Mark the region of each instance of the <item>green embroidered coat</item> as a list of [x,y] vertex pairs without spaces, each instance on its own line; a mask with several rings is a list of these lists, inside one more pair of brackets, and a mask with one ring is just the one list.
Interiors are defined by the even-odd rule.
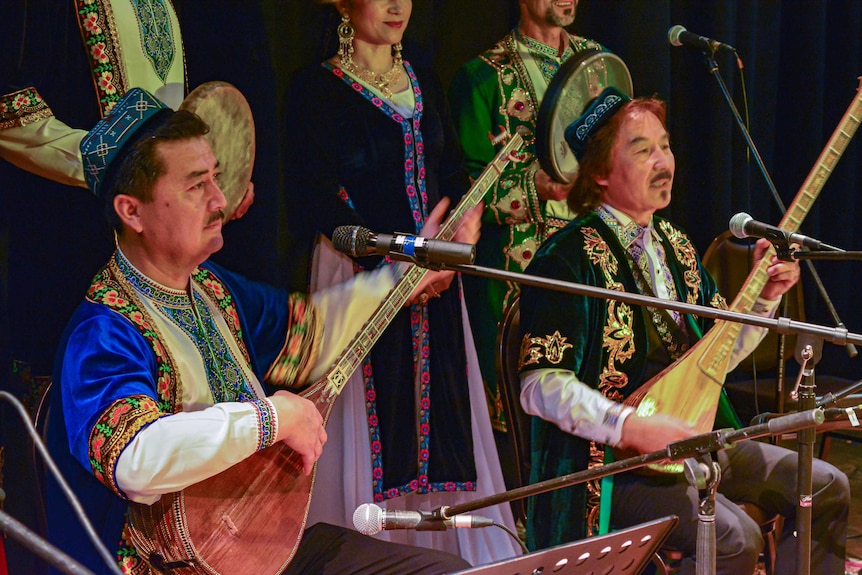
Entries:
[[[521,371],[548,368],[572,370],[583,382],[616,401],[621,401],[648,380],[648,359],[653,360],[647,326],[650,316],[643,308],[619,302],[529,287],[525,287],[521,299],[521,325],[522,337]],[[638,292],[636,279],[627,262],[626,253],[613,231],[593,212],[556,234],[542,246],[528,272],[533,275],[634,293]],[[598,481],[542,494],[529,500],[527,534],[530,549],[539,549],[578,539],[597,533],[600,486]],[[604,447],[562,431],[552,423],[533,417],[532,438],[532,483],[576,472],[602,463]],[[654,217],[653,224],[659,234],[680,300],[689,303],[725,309],[726,304],[688,237],[665,219]],[[693,340],[699,339],[712,325],[712,320],[684,314],[686,331]],[[723,394],[715,422],[721,427],[738,426],[738,420]]]

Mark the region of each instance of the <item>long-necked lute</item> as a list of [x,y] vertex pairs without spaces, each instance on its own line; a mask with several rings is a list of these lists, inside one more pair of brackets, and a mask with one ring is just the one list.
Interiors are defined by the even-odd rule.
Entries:
[[[627,405],[637,406],[638,415],[645,416],[657,413],[672,415],[693,424],[699,434],[711,431],[734,344],[742,328],[741,323],[717,320],[708,333],[674,363],[639,388],[624,401]],[[862,121],[862,83],[855,97],[779,224],[780,229],[792,232],[797,231]],[[730,306],[733,312],[750,313],[768,278],[766,271],[770,264],[775,248],[771,248],[753,269]],[[680,471],[679,466],[669,466],[664,471]],[[653,470],[661,470],[658,465]]]
[[[219,474],[176,493],[165,495],[153,505],[131,504],[129,516],[132,527],[132,540],[139,554],[157,568],[175,575],[197,574],[218,575],[275,575],[282,572],[295,555],[306,524],[316,470],[309,476],[304,475],[301,457],[282,442],[255,454]],[[322,379],[303,390],[300,395],[314,402],[326,422],[336,399],[355,370],[362,362],[380,336],[403,306],[428,270],[417,266],[410,266]],[[521,135],[514,134],[474,183],[444,223],[435,238],[449,240],[453,236],[466,212],[478,205],[522,144]]]

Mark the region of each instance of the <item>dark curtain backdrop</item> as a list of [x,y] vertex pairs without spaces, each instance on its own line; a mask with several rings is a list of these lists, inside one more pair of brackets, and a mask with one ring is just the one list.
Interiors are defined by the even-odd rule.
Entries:
[[[744,211],[763,222],[778,224],[782,213],[736,122],[715,76],[721,76],[735,107],[748,124],[752,140],[783,205],[790,204],[856,94],[862,72],[862,4],[856,0],[809,1],[745,0],[582,0],[572,31],[598,40],[621,57],[630,69],[636,95],[656,94],[669,102],[669,124],[677,165],[673,202],[665,215],[680,223],[690,234],[702,254],[716,235],[726,230],[731,215]],[[405,37],[405,58],[433,63],[445,84],[463,63],[496,41],[518,21],[518,5],[514,0],[431,0],[414,2],[414,15]],[[264,3],[263,11],[269,32],[277,93],[282,94],[293,70],[332,52],[334,21],[326,9],[296,0]],[[800,228],[801,232],[848,250],[862,249],[862,236],[855,221],[862,175],[859,144],[853,140]],[[862,332],[862,305],[856,305],[854,279],[862,270],[860,262],[818,262],[815,266],[840,317],[852,333]],[[714,74],[698,50],[668,45],[667,30],[678,23],[694,32],[735,46],[744,65],[741,73],[733,57],[719,54]],[[850,361],[844,348],[826,343],[820,370],[854,379],[862,378],[859,361]],[[807,321],[833,325],[826,305],[805,271]],[[280,110],[289,124],[291,115],[302,111]]]
[[[666,214],[686,228],[702,253],[736,212],[745,211],[763,222],[778,223],[781,214],[702,55],[693,50],[668,46],[667,30],[675,24],[735,46],[744,64],[744,82],[731,57],[717,57],[718,69],[739,111],[750,116],[750,134],[784,204],[790,204],[856,94],[862,72],[862,3],[857,0],[583,0],[571,31],[600,41],[627,62],[637,95],[657,94],[669,102],[672,143],[677,162],[673,202]],[[257,133],[256,204],[244,219],[226,226],[226,247],[217,257],[224,263],[255,278],[302,288],[307,262],[279,222],[290,207],[281,199],[281,157],[291,152],[280,147],[281,127],[303,111],[282,109],[283,96],[293,71],[329,55],[335,23],[329,10],[307,0],[174,0],[183,29],[190,88],[210,79],[233,82],[248,98],[255,115]],[[85,192],[41,180],[0,161],[0,380],[5,388],[26,394],[12,368],[15,360],[29,364],[36,375],[49,374],[59,333],[111,246],[95,203]],[[75,127],[90,127],[96,118],[92,86],[86,71],[80,38],[72,20],[73,0],[17,0],[0,22],[0,83],[3,92],[35,83],[59,117]],[[405,58],[433,64],[446,84],[461,64],[495,42],[518,21],[516,0],[415,0],[414,15],[405,38]],[[859,136],[851,142],[800,229],[804,233],[849,250],[862,250],[862,237],[857,218],[862,177]],[[31,486],[28,473],[17,467],[27,458],[27,440],[7,408],[1,408],[3,441],[7,446],[6,491],[14,494],[6,509],[38,528],[33,498],[16,496]],[[838,313],[851,333],[862,333],[862,306],[856,302],[857,277],[862,277],[862,264],[855,262],[822,262],[815,264]],[[843,348],[827,343],[819,371],[862,380],[861,359],[850,360]],[[805,273],[808,322],[832,324],[825,305]],[[30,555],[9,542],[11,572],[37,572]]]

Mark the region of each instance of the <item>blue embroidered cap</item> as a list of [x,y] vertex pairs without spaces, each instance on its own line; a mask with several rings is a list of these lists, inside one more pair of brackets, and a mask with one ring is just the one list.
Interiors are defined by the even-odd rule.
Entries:
[[566,141],[579,161],[583,158],[588,143],[592,135],[627,102],[631,101],[631,98],[613,86],[609,86],[602,91],[587,107],[579,118],[572,122],[565,130],[564,136]]
[[[146,133],[151,132],[158,124],[145,131],[140,130],[164,110],[173,111],[148,92],[139,88],[133,88],[117,101],[108,116],[99,121],[82,140],[80,147],[82,154],[85,178],[89,188],[96,196],[100,197],[109,167],[120,157],[122,149]],[[168,116],[171,114],[161,114],[161,116]]]

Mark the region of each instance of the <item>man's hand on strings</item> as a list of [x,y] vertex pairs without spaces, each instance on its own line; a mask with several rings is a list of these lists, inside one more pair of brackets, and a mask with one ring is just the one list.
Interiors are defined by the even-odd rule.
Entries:
[[304,474],[308,475],[312,472],[314,464],[322,454],[323,446],[327,440],[327,436],[322,415],[312,401],[281,389],[269,398],[275,407],[278,415],[278,434],[277,439],[284,442],[302,457]]
[[696,435],[696,430],[692,425],[682,420],[666,414],[659,414],[643,417],[631,414],[624,420],[621,438],[622,446],[642,454],[649,453],[666,449],[668,444]]

